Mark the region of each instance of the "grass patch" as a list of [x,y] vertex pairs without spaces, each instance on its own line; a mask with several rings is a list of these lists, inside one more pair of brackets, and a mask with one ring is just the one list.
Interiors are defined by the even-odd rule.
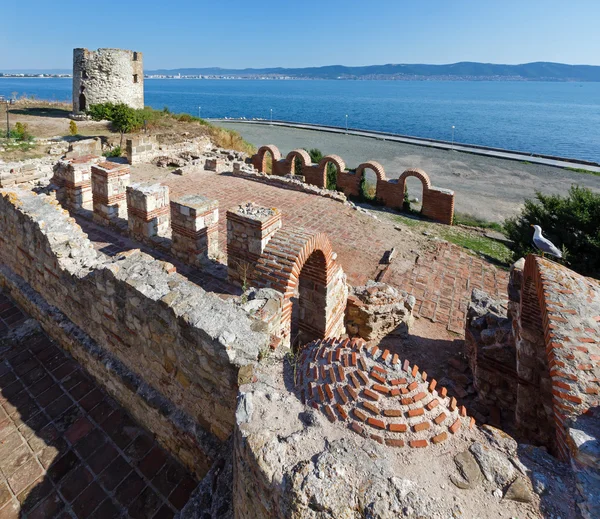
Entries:
[[236,131],[214,126],[204,121],[207,126],[209,135],[213,143],[218,147],[243,152],[252,155],[256,153],[256,147],[243,139],[241,135]]
[[427,222],[414,218],[410,218],[405,216],[399,215],[394,215],[394,220],[395,220],[399,223],[407,226],[408,227],[413,228],[418,227],[423,225],[427,225]]
[[495,222],[490,222],[484,219],[473,216],[474,215],[459,213],[455,213],[454,218],[454,224],[457,225],[487,229],[491,229],[495,230],[499,232],[505,232],[502,224]]
[[465,233],[458,229],[454,229],[451,227],[437,229],[440,237],[454,244],[470,250],[476,253],[484,255],[489,260],[504,266],[509,266],[512,255],[511,250],[505,245],[495,240],[483,236]]
[[586,169],[582,168],[578,168],[566,167],[567,170],[579,173],[589,174],[593,175],[600,176],[600,172],[593,171]]

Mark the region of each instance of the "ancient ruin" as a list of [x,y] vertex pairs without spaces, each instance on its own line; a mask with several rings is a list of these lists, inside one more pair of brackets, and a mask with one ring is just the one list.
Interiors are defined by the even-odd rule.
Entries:
[[[33,180],[16,169],[0,192],[0,424],[17,432],[25,462],[12,455],[0,483],[0,512],[25,507],[46,512],[59,504],[77,515],[152,517],[264,519],[268,518],[517,517],[597,517],[600,462],[598,400],[600,389],[600,285],[546,259],[531,255],[514,266],[509,277],[471,256],[466,269],[457,248],[438,243],[425,259],[412,259],[403,272],[372,270],[383,278],[359,280],[360,256],[370,251],[352,246],[359,225],[337,236],[320,230],[323,217],[296,203],[302,225],[296,224],[276,205],[290,192],[341,210],[349,228],[362,216],[374,226],[384,224],[361,211],[344,196],[355,196],[364,170],[371,167],[378,176],[377,195],[388,207],[401,208],[406,176],[417,176],[424,183],[423,216],[452,224],[454,194],[432,187],[425,173],[412,169],[389,181],[378,163],[364,163],[354,172],[346,171],[342,158],[329,156],[316,166],[298,149],[283,159],[272,145],[251,158],[195,140],[170,147],[146,136],[127,141],[128,163],[94,155],[94,142],[73,150]],[[473,389],[469,392],[421,367],[402,349],[414,334],[415,318],[437,320],[455,334],[466,331],[464,357],[472,372]],[[107,468],[87,459],[81,440],[92,434],[103,436],[119,458]],[[255,194],[268,187],[270,199],[227,202],[221,193],[246,181]],[[326,163],[337,164],[339,193],[324,190]],[[44,395],[59,389],[71,394],[68,413]],[[67,456],[76,456],[80,477],[57,475]],[[91,390],[111,408],[107,416],[87,402]],[[37,428],[26,413],[35,404],[46,422]],[[442,348],[425,336],[419,342],[427,356]],[[62,444],[47,436],[46,421],[66,438]],[[272,175],[263,174],[265,153],[273,154]],[[66,361],[77,373],[77,386],[62,366]],[[350,242],[351,255],[338,253],[343,239]],[[480,276],[465,279],[459,273],[470,268]],[[41,467],[30,480],[26,463]],[[129,498],[123,486],[138,490]],[[500,423],[483,423],[498,414]],[[435,306],[427,295],[436,290]]]
[[93,104],[98,104],[107,102],[127,104],[133,108],[144,108],[144,79],[142,53],[138,52],[119,49],[99,49],[95,51],[77,47],[73,52],[73,114],[82,114]]

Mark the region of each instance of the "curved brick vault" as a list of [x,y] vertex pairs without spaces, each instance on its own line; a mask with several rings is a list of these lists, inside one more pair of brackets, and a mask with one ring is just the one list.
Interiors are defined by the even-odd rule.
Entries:
[[524,422],[532,418],[530,411],[538,398],[540,405],[552,411],[548,417],[555,434],[556,453],[565,460],[569,457],[568,427],[571,420],[600,404],[600,282],[575,273],[563,266],[539,256],[529,255],[526,259],[524,270],[520,310],[520,328],[516,343],[520,375],[526,375],[537,368],[526,364],[525,353],[532,350],[537,361],[537,367],[541,371],[544,363],[539,360],[544,358],[547,372],[532,373],[532,379],[539,382],[528,391],[526,387],[520,387],[517,409],[517,421]]
[[289,336],[292,316],[292,298],[298,296],[299,312],[298,325],[302,340],[307,341],[332,335],[341,335],[344,331],[344,314],[347,297],[346,275],[336,261],[336,257],[326,234],[310,232],[299,229],[284,229],[279,231],[270,239],[257,263],[254,273],[254,284],[259,288],[272,288],[284,294],[284,300],[282,317],[284,336]]
[[272,164],[274,164],[281,159],[281,154],[278,148],[274,145],[264,145],[259,148],[256,154],[252,157],[252,161],[255,168],[262,172],[266,171],[267,167],[267,154],[270,154],[272,158]]
[[458,407],[455,398],[448,396],[446,388],[438,386],[435,379],[429,380],[426,372],[420,372],[418,366],[411,366],[408,360],[402,362],[398,356],[375,346],[368,346],[363,339],[327,339],[312,342],[299,350],[295,384],[302,402],[324,413],[330,421],[342,423],[358,434],[393,447],[421,448],[449,441],[461,431],[467,431],[474,426],[475,420],[468,416],[464,406]]

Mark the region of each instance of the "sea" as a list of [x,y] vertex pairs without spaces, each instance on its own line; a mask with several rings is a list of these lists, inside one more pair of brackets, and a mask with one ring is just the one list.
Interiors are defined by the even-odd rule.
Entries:
[[[157,109],[167,107],[173,112],[184,112],[205,118],[224,118],[269,119],[311,123],[389,132],[405,135],[486,146],[600,162],[600,83],[557,82],[330,80],[145,79],[145,104]],[[34,96],[40,99],[70,101],[72,80],[68,78],[0,78],[0,95]]]

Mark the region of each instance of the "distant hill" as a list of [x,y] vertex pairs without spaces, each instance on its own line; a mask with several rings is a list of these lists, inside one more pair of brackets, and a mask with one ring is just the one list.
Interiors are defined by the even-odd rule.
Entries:
[[149,75],[179,75],[192,76],[196,75],[250,77],[276,77],[284,76],[307,79],[387,79],[410,80],[442,79],[467,80],[578,81],[600,81],[600,66],[580,65],[571,65],[547,62],[538,62],[516,65],[508,65],[471,62],[461,62],[446,65],[406,64],[393,64],[352,67],[337,65],[302,68],[265,68],[227,69],[215,67],[203,68],[189,68],[148,70],[144,72]]

